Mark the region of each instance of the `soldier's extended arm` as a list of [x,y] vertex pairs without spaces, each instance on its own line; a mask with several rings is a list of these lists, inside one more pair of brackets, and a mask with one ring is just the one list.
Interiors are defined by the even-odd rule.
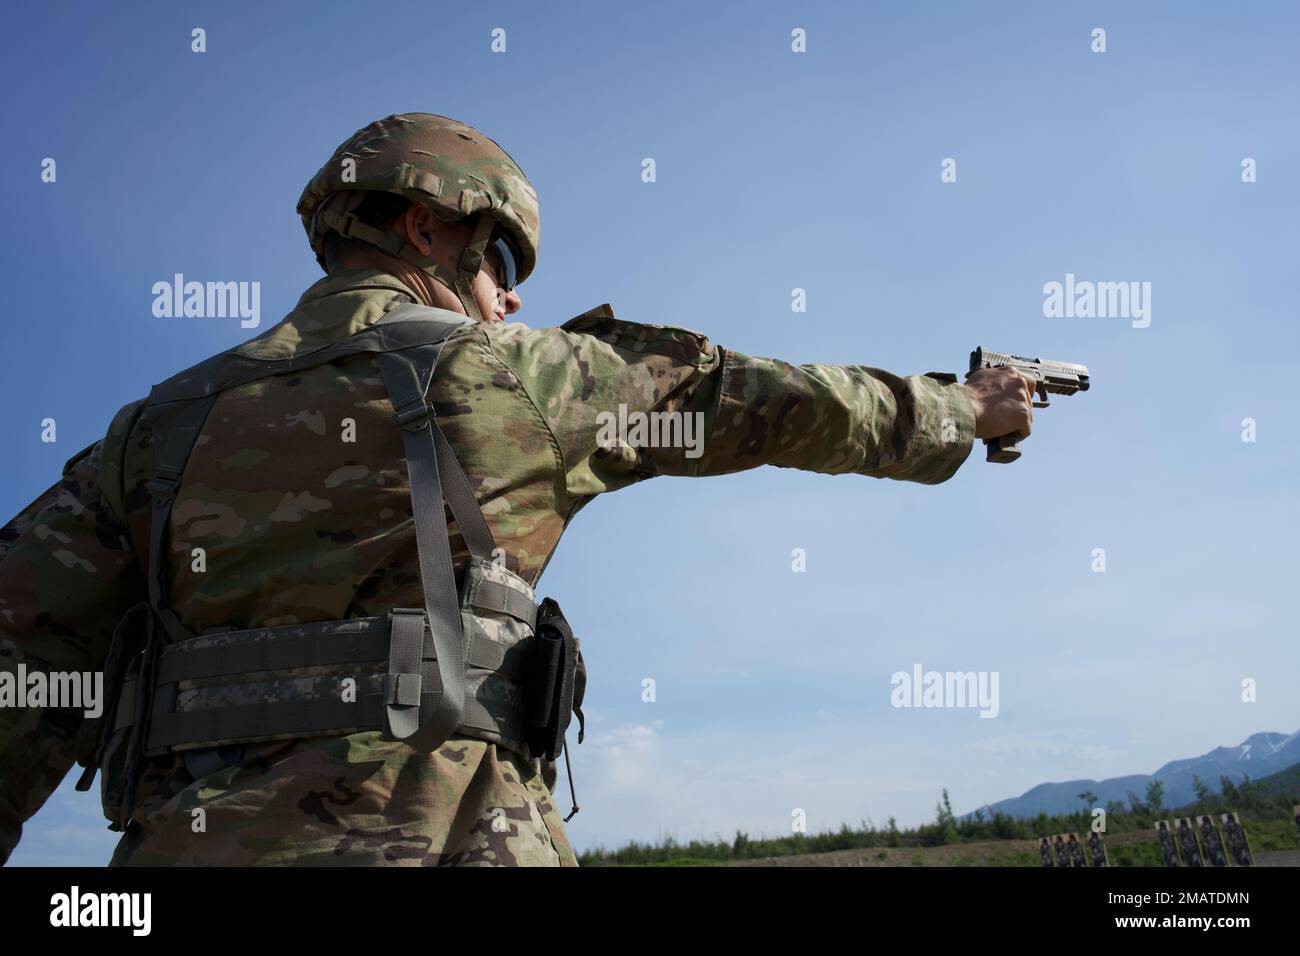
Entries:
[[975,410],[963,387],[923,376],[905,377],[865,366],[797,365],[714,347],[705,336],[685,329],[621,322],[603,307],[567,323],[563,329],[520,333],[497,340],[503,358],[517,373],[560,442],[570,493],[579,497],[611,490],[655,474],[706,476],[733,472],[768,464],[831,474],[852,473],[936,484],[949,478],[969,454],[975,427]]
[[74,762],[74,739],[83,719],[83,710],[17,706],[27,700],[24,686],[15,686],[20,664],[26,674],[80,673],[100,671],[114,626],[128,606],[142,599],[143,582],[130,549],[128,536],[104,501],[99,482],[101,442],[70,461],[61,479],[0,530],[0,670],[13,697],[0,697],[0,862],[6,860],[19,839],[23,823],[40,808]]

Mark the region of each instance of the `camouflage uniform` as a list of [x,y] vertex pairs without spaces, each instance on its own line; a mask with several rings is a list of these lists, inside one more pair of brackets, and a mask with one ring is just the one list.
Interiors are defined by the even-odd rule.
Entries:
[[[535,585],[573,515],[596,496],[657,475],[717,475],[764,465],[937,483],[950,477],[970,453],[974,410],[962,387],[860,366],[796,365],[727,351],[690,329],[624,322],[603,305],[557,328],[533,330],[516,323],[470,323],[448,337],[428,396],[511,570]],[[193,633],[221,624],[248,627],[363,617],[422,603],[403,446],[374,354],[361,354],[297,373],[260,380],[221,394],[192,453],[172,514],[167,561],[170,606]],[[550,789],[554,768],[477,738],[455,736],[429,754],[371,732],[249,745],[241,762],[194,780],[177,755],[151,761],[138,790],[133,822],[114,855],[113,864],[575,865]],[[69,461],[63,478],[0,531],[0,668],[89,672],[102,668],[115,622],[145,594],[153,434],[143,401],[119,411],[105,438]],[[0,858],[7,858],[22,830],[73,764],[81,711],[0,708]],[[240,348],[247,355],[276,359],[314,350],[365,329],[399,304],[417,301],[414,291],[378,269],[351,269],[319,280],[285,319]],[[598,413],[616,413],[622,404],[628,412],[702,414],[703,454],[690,458],[683,447],[601,446]],[[191,551],[206,550],[206,572],[191,574]],[[453,525],[452,548],[458,568],[468,553]],[[343,440],[345,419],[353,422],[353,441]]]

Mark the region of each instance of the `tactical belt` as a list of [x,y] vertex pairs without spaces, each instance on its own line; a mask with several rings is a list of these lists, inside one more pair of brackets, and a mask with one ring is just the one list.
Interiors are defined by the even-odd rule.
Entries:
[[[264,361],[227,351],[153,388],[146,413],[154,426],[155,476],[147,485],[152,498],[147,605],[136,606],[120,622],[105,666],[110,703],[90,744],[79,747],[78,760],[88,769],[76,786],[87,790],[98,766],[104,768],[104,811],[117,830],[129,823],[135,789],[147,757],[255,742],[378,730],[423,752],[433,751],[454,733],[499,743],[526,758],[557,759],[572,712],[580,718],[585,676],[578,643],[554,601],[535,606],[532,588],[493,559],[495,543],[468,481],[425,398],[445,337],[469,319],[456,313],[405,304],[343,342],[284,360]],[[166,605],[167,584],[164,566],[171,510],[188,458],[219,393],[259,379],[294,372],[365,352],[375,352],[402,436],[409,476],[424,607],[393,609],[385,616],[192,634]],[[471,554],[460,589],[456,586],[444,500]]]
[[[144,754],[151,757],[178,750],[225,746],[236,743],[346,733],[385,728],[385,709],[391,702],[419,706],[418,694],[406,702],[401,695],[401,683],[385,672],[394,615],[410,616],[424,627],[422,658],[436,661],[431,635],[420,609],[395,609],[390,616],[236,631],[227,630],[163,648],[157,662]],[[491,696],[522,695],[532,647],[527,641],[510,647],[481,637],[472,643],[466,661],[469,675],[511,686],[491,689]],[[476,698],[469,698],[459,731],[491,736],[528,759],[521,714],[492,711]],[[134,726],[137,677],[123,683],[123,705],[115,715],[114,730]],[[318,696],[292,687],[292,683],[308,680],[325,692]],[[271,701],[277,690],[294,690],[293,699]],[[213,705],[210,700],[223,694],[229,702]],[[219,637],[220,644],[204,644],[207,636]],[[317,672],[312,678],[303,677],[305,669]]]

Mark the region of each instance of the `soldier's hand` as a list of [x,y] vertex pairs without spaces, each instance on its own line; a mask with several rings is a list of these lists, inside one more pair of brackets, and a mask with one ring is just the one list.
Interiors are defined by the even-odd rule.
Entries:
[[1034,394],[1034,383],[1032,379],[1007,366],[976,370],[966,378],[965,387],[975,407],[977,438],[988,439],[1018,433],[1022,436],[1029,436],[1032,426],[1032,402]]

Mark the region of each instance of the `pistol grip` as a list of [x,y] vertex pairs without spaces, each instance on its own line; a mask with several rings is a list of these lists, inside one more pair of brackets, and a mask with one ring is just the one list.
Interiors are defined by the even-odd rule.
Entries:
[[1014,462],[1022,455],[1016,444],[1023,438],[1017,431],[1006,435],[984,441],[987,449],[986,462],[1007,463]]

